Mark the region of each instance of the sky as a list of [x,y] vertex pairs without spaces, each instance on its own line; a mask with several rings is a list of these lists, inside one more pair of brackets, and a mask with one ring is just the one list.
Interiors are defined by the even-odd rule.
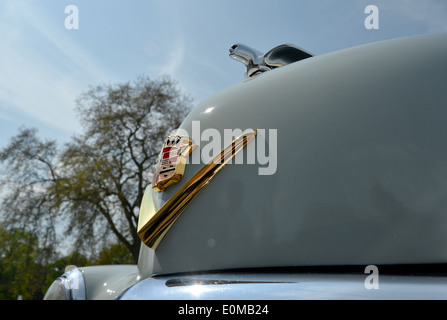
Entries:
[[[222,89],[244,80],[244,66],[228,57],[228,51],[233,43],[244,43],[264,53],[279,44],[292,43],[318,55],[358,45],[407,36],[447,32],[447,0],[281,0],[275,1],[255,0],[36,0],[0,0],[0,148],[5,147],[11,137],[15,135],[20,127],[38,128],[40,137],[57,140],[62,143],[83,130],[74,109],[77,97],[92,86],[132,81],[141,75],[157,78],[162,75],[169,75],[178,82],[179,87],[193,98],[195,105]],[[367,29],[364,24],[371,12],[365,13],[367,5],[375,5],[378,10],[378,29]],[[69,9],[74,6],[77,10],[77,19]]]

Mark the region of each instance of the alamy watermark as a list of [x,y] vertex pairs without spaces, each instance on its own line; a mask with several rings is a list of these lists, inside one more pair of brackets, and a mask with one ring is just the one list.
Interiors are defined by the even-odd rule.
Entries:
[[379,29],[379,10],[377,6],[373,5],[369,5],[365,7],[364,13],[369,15],[365,18],[364,23],[364,25],[366,29],[370,30],[375,29]]
[[367,265],[365,269],[364,274],[369,274],[366,278],[364,282],[364,285],[367,290],[369,290],[373,289],[378,290],[379,288],[379,271],[377,266],[373,265]]
[[[375,29],[375,30],[379,29],[379,8],[375,5],[367,5],[364,10],[364,13],[369,15],[364,19],[364,27],[369,30]],[[75,5],[69,5],[65,7],[64,13],[68,15],[65,19],[64,24],[66,29],[70,30],[75,29],[79,29],[79,8]]]
[[[207,164],[213,162],[221,162],[222,160],[219,156],[224,148],[231,144],[236,139],[244,135],[244,131],[238,128],[234,129],[224,129],[223,133],[217,129],[213,128],[208,128],[202,131],[200,125],[200,121],[192,121],[191,137],[186,130],[181,129],[177,129],[171,132],[171,136],[178,135],[184,136],[191,139],[193,144],[197,146],[198,151],[193,152],[189,160],[188,158],[186,163],[199,164]],[[277,129],[256,129],[257,134],[255,139],[247,144],[246,148],[234,156],[234,159],[228,159],[227,164],[249,164],[258,165],[258,175],[272,175],[276,173],[277,169]]]
[[64,12],[69,15],[65,18],[64,24],[66,29],[70,30],[75,29],[79,29],[79,10],[77,6],[75,5],[68,5],[67,7],[66,5]]

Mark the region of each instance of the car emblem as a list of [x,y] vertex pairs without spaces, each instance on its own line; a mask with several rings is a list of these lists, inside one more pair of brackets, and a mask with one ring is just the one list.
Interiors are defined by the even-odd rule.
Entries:
[[[218,154],[209,162],[189,178],[169,199],[161,208],[156,208],[153,196],[154,192],[149,188],[145,191],[142,202],[138,223],[138,235],[145,245],[154,250],[156,249],[172,226],[184,211],[198,195],[228,163],[252,141],[254,140],[257,134],[257,130],[248,129],[231,142]],[[190,140],[186,139],[185,145],[189,145],[189,151],[182,152],[183,156],[190,153],[196,146],[191,144]],[[163,150],[160,156],[162,158],[163,151],[169,145],[165,143]],[[171,155],[166,155],[167,159]]]
[[192,144],[192,140],[184,136],[178,135],[170,136],[165,140],[162,150],[159,155],[157,162],[153,180],[152,187],[155,191],[159,192],[163,191],[170,186],[182,180],[185,170],[186,162],[189,155],[195,148],[197,146]]

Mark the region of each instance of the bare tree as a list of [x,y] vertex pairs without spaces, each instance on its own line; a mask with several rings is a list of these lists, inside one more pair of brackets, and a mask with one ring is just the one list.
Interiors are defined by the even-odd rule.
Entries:
[[20,226],[39,231],[40,237],[55,243],[58,239],[56,227],[63,221],[66,225],[65,235],[73,236],[75,246],[80,250],[106,244],[112,235],[127,247],[137,262],[140,243],[137,233],[138,212],[145,188],[151,180],[154,165],[164,139],[170,131],[178,127],[190,109],[191,99],[180,92],[174,81],[167,77],[155,80],[140,76],[135,82],[100,86],[92,88],[80,96],[77,102],[77,111],[84,129],[83,133],[75,136],[59,150],[55,141],[41,141],[35,129],[22,129],[0,153],[0,159],[7,173],[3,183],[8,189],[2,204],[4,220],[14,227]]

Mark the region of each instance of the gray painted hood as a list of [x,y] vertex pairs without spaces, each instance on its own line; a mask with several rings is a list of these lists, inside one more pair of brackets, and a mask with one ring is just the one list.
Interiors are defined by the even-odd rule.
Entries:
[[[344,265],[436,263],[447,263],[447,35],[430,35],[393,40],[352,48],[300,61],[245,81],[220,92],[196,107],[184,121],[182,128],[191,132],[192,121],[200,121],[201,131],[207,128],[226,129],[266,129],[266,141],[270,144],[268,129],[277,129],[277,169],[274,175],[258,175],[259,164],[227,165],[178,218],[155,252],[143,246],[141,268],[150,274],[258,267],[319,265]],[[157,202],[162,203],[171,197],[204,164],[188,164],[182,182],[157,195]],[[202,145],[193,152],[200,152]]]

